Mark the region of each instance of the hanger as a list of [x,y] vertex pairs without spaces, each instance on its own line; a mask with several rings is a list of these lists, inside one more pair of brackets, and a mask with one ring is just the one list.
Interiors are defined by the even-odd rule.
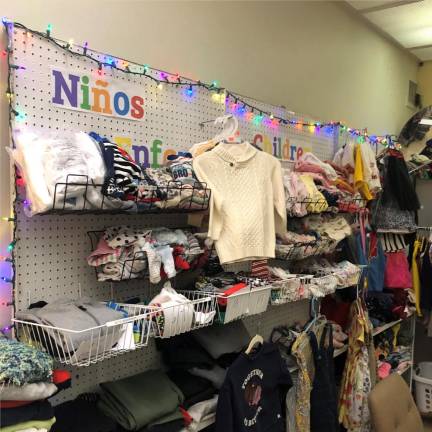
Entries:
[[263,337],[257,334],[257,335],[254,336],[250,342],[245,352],[245,353],[249,355],[256,344],[261,344],[261,346],[264,342]]
[[242,143],[243,141],[240,135],[239,130],[239,124],[237,118],[231,114],[222,116],[215,119],[214,124],[217,125],[222,125],[223,129],[221,133],[212,138],[216,141],[223,142],[231,144]]
[[319,307],[320,300],[316,297],[312,297],[311,304],[311,314],[313,318],[305,328],[304,331],[306,334],[322,317],[319,312],[320,306]]

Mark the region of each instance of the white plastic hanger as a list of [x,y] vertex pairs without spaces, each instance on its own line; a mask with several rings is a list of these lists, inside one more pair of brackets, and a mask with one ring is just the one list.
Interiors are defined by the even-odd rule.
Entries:
[[221,133],[217,135],[213,138],[214,141],[219,142],[234,143],[232,144],[244,142],[243,141],[239,134],[239,124],[237,118],[231,114],[215,118],[214,125],[222,125],[223,129]]
[[311,314],[313,318],[304,330],[305,334],[306,333],[320,320],[322,316],[320,315],[319,308],[319,299],[315,297],[312,297],[311,304]]
[[249,355],[256,344],[261,344],[261,346],[264,342],[263,337],[257,334],[257,335],[254,336],[250,342],[245,352],[245,353]]

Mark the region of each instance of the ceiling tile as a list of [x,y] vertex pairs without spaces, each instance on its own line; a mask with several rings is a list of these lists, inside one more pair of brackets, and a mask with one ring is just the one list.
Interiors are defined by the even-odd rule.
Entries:
[[423,45],[432,44],[432,0],[423,0],[425,1],[408,4],[398,7],[367,13],[363,15],[382,30],[390,35],[405,47],[414,47]]

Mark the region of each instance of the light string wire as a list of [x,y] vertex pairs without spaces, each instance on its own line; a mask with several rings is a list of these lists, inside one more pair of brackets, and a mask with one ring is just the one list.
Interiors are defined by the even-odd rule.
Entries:
[[[15,303],[16,287],[16,273],[15,252],[15,248],[17,240],[17,222],[18,188],[16,171],[16,167],[14,170],[14,194],[12,206],[13,215],[12,216],[12,220],[7,221],[13,224],[12,233],[12,240],[8,248],[8,252],[10,253],[10,259],[6,260],[10,263],[11,267],[12,276],[9,282],[11,283],[11,291],[12,301],[3,305],[6,306],[12,306],[12,313],[14,317],[16,313]],[[5,28],[7,33],[7,39],[8,43],[7,48],[7,57],[6,55],[8,69],[7,86],[7,92],[9,103],[8,124],[9,122],[9,133],[12,146],[15,149],[15,144],[13,134],[13,116],[12,101],[13,97],[12,86],[12,69],[11,65],[13,32],[13,23],[11,24],[5,24]],[[0,329],[1,334],[5,334],[15,328],[13,323]]]
[[[262,121],[266,116],[275,125],[282,124],[289,127],[321,129],[322,128],[339,128],[339,133],[347,132],[354,136],[358,137],[359,141],[366,141],[374,145],[378,144],[391,145],[394,137],[387,135],[369,135],[366,128],[362,130],[351,128],[339,121],[323,122],[309,122],[301,120],[291,119],[281,117],[274,114],[248,102],[246,97],[222,87],[218,86],[216,81],[210,84],[185,77],[131,61],[118,57],[116,62],[111,56],[89,49],[87,43],[82,46],[74,44],[72,40],[68,42],[62,40],[51,36],[52,27],[49,25],[46,32],[42,32],[31,29],[20,23],[11,21],[4,18],[2,19],[4,26],[12,25],[22,30],[47,40],[59,48],[77,57],[86,58],[94,62],[101,71],[103,67],[138,76],[142,76],[151,80],[158,85],[168,85],[178,87],[188,87],[192,91],[192,87],[198,87],[217,94],[221,97],[225,96],[225,101],[228,105],[230,101],[235,101],[231,106],[234,110],[239,109],[242,115],[247,111],[255,115],[255,120]],[[94,57],[91,53],[96,53],[105,57],[104,61]],[[148,73],[149,70],[159,73],[160,79]],[[9,64],[9,67],[15,69],[19,66]],[[130,69],[130,65],[135,68],[139,68],[139,70]],[[125,67],[118,66],[121,61]],[[72,50],[74,47],[82,52]],[[20,115],[15,110],[14,115]],[[106,61],[107,56],[110,60]]]

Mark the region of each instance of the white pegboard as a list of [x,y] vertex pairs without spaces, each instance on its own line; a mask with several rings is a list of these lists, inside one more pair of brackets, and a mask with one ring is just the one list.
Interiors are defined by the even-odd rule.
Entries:
[[[51,65],[74,71],[84,71],[94,74],[98,67],[88,59],[75,57],[40,37],[15,28],[13,39],[13,64],[25,66],[25,70],[14,71],[12,79],[15,108],[26,113],[25,123],[15,124],[20,128],[25,126],[38,130],[52,130],[95,131],[112,139],[129,137],[133,145],[149,145],[158,138],[163,144],[163,149],[186,150],[194,143],[203,141],[215,135],[217,131],[213,124],[201,128],[198,123],[215,118],[225,112],[225,105],[213,101],[209,92],[200,89],[196,90],[192,100],[186,98],[180,89],[166,86],[162,91],[158,90],[155,83],[144,77],[128,75],[105,67],[105,75],[119,80],[132,82],[142,87],[146,100],[146,118],[144,122],[135,122],[113,117],[98,116],[92,113],[60,109],[51,104]],[[187,225],[185,216],[173,215],[96,215],[38,216],[27,218],[18,202],[17,207],[17,223],[15,303],[17,309],[26,308],[29,303],[41,300],[51,301],[62,298],[75,298],[80,295],[102,300],[113,297],[119,301],[138,295],[149,298],[157,287],[150,287],[146,280],[136,280],[114,284],[97,282],[93,269],[86,264],[86,257],[91,252],[90,241],[85,232],[92,230],[100,230],[112,225],[125,224],[142,227],[160,226],[181,227]],[[96,390],[99,382],[116,379],[160,366],[160,359],[152,339],[147,348],[123,355],[86,368],[72,368],[73,387],[57,396],[56,402],[67,400],[82,392]],[[271,140],[280,138],[283,144],[288,137],[295,144],[310,148],[323,158],[329,157],[333,151],[333,138],[281,126],[276,130],[263,125],[257,126],[240,118],[241,131],[244,138],[252,142],[256,134],[266,135]],[[267,337],[274,326],[307,320],[309,304],[305,301],[271,308],[265,314],[244,319],[250,333],[260,332]],[[251,104],[283,116],[285,110],[251,100]],[[99,59],[103,60],[105,56],[93,52]]]
[[[237,109],[232,110],[233,99],[226,106],[228,113],[234,113],[239,120],[239,127],[243,138],[257,145],[263,149],[271,149],[273,155],[284,160],[296,160],[300,148],[304,152],[311,151],[322,160],[332,159],[337,145],[337,128],[325,130],[325,128],[310,130],[307,128],[298,128],[288,125],[281,124],[277,125],[272,125],[268,122],[256,124],[254,121],[249,121],[246,116]],[[290,120],[304,121],[310,123],[317,122],[317,119],[297,113],[295,114],[282,107],[278,107],[248,98],[241,97],[246,102],[258,108],[254,113],[256,116],[262,112],[272,113],[274,116]],[[237,104],[242,107],[240,102]]]

